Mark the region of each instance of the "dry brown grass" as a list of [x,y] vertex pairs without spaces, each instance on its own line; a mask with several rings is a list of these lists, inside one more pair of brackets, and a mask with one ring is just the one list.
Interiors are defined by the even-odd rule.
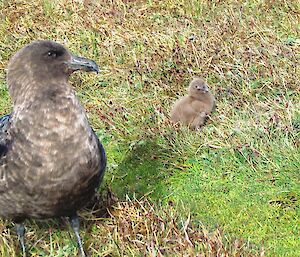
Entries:
[[[192,224],[189,216],[185,219],[179,216],[178,211],[169,206],[169,209],[160,209],[147,200],[137,200],[133,201],[129,200],[125,202],[119,202],[112,209],[110,213],[110,219],[105,221],[105,231],[108,231],[106,238],[112,238],[114,246],[111,250],[110,254],[114,256],[187,256],[212,256],[216,257],[243,256],[264,256],[264,251],[255,254],[250,252],[251,247],[247,243],[237,239],[232,242],[227,242],[223,233],[218,229],[210,233],[204,226]],[[102,253],[95,251],[101,256]]]

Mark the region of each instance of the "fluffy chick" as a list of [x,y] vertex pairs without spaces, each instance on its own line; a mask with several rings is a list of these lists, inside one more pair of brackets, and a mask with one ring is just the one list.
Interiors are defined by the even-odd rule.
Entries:
[[188,89],[188,95],[183,97],[176,101],[170,113],[171,119],[174,123],[180,122],[188,126],[192,129],[198,130],[202,126],[203,126],[206,120],[207,116],[211,114],[215,106],[215,98],[211,93],[206,82],[202,78],[196,77],[190,82]]

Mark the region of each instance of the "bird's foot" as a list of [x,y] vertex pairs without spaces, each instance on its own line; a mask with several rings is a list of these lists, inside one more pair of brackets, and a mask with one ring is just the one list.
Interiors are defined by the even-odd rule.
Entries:
[[78,217],[76,213],[75,215],[69,217],[70,219],[70,223],[76,237],[79,250],[82,257],[86,257],[85,251],[84,251],[80,235],[80,222]]
[[25,238],[25,228],[23,223],[16,223],[15,226],[18,237],[19,242],[22,250],[22,256],[25,257],[26,257],[26,252],[25,241],[24,236]]

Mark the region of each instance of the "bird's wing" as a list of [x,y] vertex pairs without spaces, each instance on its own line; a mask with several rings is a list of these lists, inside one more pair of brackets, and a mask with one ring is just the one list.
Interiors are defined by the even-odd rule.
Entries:
[[101,163],[99,171],[99,178],[98,187],[101,182],[103,178],[104,173],[106,168],[107,163],[107,159],[105,150],[98,137],[94,130],[92,128],[92,133],[93,133],[95,138],[96,138],[98,146],[100,153],[101,159]]
[[9,129],[11,115],[6,115],[1,117],[0,118],[0,160],[1,162],[1,157],[5,155],[8,149],[8,144],[10,140]]
[[9,114],[7,115],[3,115],[5,116],[0,117],[0,133],[5,130],[6,130],[7,126],[8,126],[11,115]]
[[2,117],[0,117],[0,196],[1,194],[1,193],[5,192],[7,184],[5,168],[5,163],[6,159],[5,156],[8,151],[11,140],[9,130],[11,115],[6,115]]
[[103,146],[99,140],[98,139],[98,143],[101,154],[101,166],[99,171],[101,179],[100,180],[100,184],[101,182],[103,177],[107,164],[107,159],[105,150]]

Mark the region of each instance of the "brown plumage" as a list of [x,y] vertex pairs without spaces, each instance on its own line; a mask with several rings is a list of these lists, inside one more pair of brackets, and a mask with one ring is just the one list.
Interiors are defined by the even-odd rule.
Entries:
[[215,98],[211,93],[206,82],[202,79],[196,76],[191,82],[188,89],[188,95],[183,97],[177,101],[175,103],[171,111],[170,115],[173,122],[180,122],[188,126],[192,129],[198,129],[203,126],[208,115],[210,115],[214,108],[215,104]]
[[84,256],[79,235],[79,225],[76,213],[81,208],[91,199],[103,177],[106,164],[106,158],[104,149],[89,124],[84,110],[68,82],[69,75],[75,70],[98,71],[96,63],[85,58],[74,56],[63,46],[52,41],[36,41],[20,49],[13,57],[8,65],[7,78],[8,89],[14,104],[12,113],[0,119],[0,218],[11,219],[17,223],[17,231],[24,251],[24,228],[22,224],[23,220],[29,218],[36,218],[40,219],[64,216],[69,216],[77,238],[81,253]]

